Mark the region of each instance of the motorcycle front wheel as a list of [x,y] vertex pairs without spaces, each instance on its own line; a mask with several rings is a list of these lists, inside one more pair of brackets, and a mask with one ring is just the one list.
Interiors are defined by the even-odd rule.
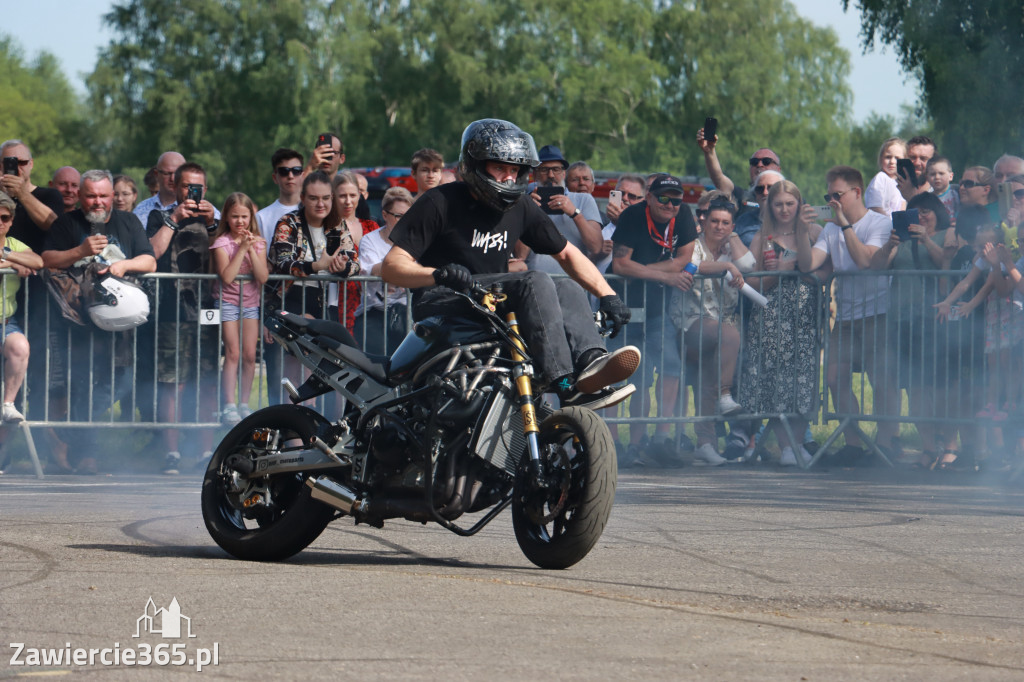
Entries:
[[617,467],[614,443],[606,424],[592,410],[577,407],[559,409],[541,422],[539,438],[544,474],[543,485],[536,485],[529,470],[529,457],[525,454],[516,479],[512,511],[513,526],[518,544],[526,557],[540,568],[563,569],[573,565],[585,557],[601,536],[612,509],[617,478]]
[[323,417],[309,408],[293,405],[277,405],[260,410],[247,417],[228,432],[212,456],[204,478],[201,497],[203,517],[210,535],[220,547],[239,559],[258,561],[278,561],[296,554],[314,541],[335,515],[331,508],[311,498],[305,475],[290,473],[248,479],[238,474],[254,456],[267,453],[268,438],[276,441],[281,452],[306,448],[327,423]]

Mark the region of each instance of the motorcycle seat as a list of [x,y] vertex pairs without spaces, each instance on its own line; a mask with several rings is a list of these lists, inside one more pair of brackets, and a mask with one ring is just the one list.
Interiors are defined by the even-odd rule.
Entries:
[[360,369],[376,381],[385,385],[389,384],[387,373],[388,367],[388,358],[384,356],[371,356],[336,339],[321,336],[317,343],[339,357],[348,364]]
[[351,337],[344,325],[328,320],[312,319],[285,311],[281,311],[276,314],[281,318],[292,328],[304,333],[309,333],[330,338],[343,343],[350,342]]

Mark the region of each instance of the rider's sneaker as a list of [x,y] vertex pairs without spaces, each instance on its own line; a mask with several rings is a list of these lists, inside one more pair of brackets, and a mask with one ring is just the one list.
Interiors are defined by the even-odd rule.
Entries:
[[577,376],[574,389],[582,393],[595,393],[608,386],[628,379],[635,371],[639,367],[641,356],[640,350],[635,346],[629,345],[611,352],[603,354],[588,364]]
[[175,451],[171,451],[166,454],[165,463],[161,473],[168,475],[178,475],[179,471],[181,458],[180,453]]
[[606,387],[595,393],[588,393],[576,392],[566,398],[561,399],[561,406],[566,407],[574,406],[583,407],[595,410],[617,405],[635,392],[637,388],[632,383],[619,387]]

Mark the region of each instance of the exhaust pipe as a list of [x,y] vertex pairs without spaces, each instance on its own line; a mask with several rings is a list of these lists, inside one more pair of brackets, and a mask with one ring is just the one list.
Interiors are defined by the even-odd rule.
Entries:
[[306,484],[311,488],[311,497],[347,514],[353,515],[365,510],[366,502],[358,498],[354,492],[332,479],[323,476],[316,478],[308,478]]

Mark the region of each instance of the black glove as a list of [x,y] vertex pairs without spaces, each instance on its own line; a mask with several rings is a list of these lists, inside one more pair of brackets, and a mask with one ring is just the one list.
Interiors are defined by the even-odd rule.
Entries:
[[464,292],[471,289],[473,282],[472,275],[468,269],[464,266],[459,264],[448,264],[440,268],[435,269],[432,274],[436,284],[440,286],[445,286],[456,291]]
[[611,327],[612,331],[609,338],[614,338],[619,332],[622,326],[628,323],[631,317],[631,311],[618,295],[613,294],[601,297],[600,302],[599,309],[604,315],[607,322]]

